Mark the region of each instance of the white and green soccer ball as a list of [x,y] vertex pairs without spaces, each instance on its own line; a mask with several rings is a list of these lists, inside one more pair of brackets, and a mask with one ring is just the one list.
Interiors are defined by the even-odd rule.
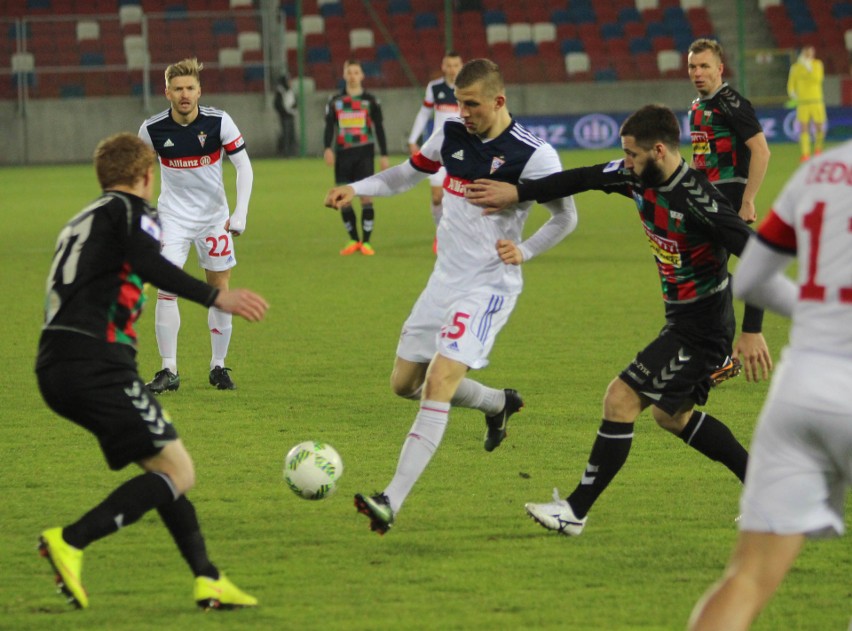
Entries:
[[293,447],[285,457],[283,474],[285,482],[294,493],[303,499],[318,500],[327,497],[334,493],[337,483],[342,475],[344,469],[342,459],[338,453],[331,445],[318,441],[305,441]]

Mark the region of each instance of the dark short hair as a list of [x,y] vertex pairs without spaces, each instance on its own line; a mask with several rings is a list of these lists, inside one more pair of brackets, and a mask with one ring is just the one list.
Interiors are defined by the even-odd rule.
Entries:
[[656,142],[661,142],[670,148],[677,148],[680,143],[680,125],[676,116],[672,110],[664,105],[650,104],[641,108],[629,116],[622,125],[620,131],[620,136],[633,136],[639,146],[645,149],[650,149]]

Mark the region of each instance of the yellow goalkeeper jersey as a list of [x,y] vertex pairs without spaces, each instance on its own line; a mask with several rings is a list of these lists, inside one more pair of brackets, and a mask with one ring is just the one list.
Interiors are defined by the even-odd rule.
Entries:
[[810,68],[800,60],[794,63],[791,67],[788,79],[787,91],[790,98],[795,99],[799,105],[818,104],[823,102],[823,87],[824,69],[822,61],[814,58],[810,64]]

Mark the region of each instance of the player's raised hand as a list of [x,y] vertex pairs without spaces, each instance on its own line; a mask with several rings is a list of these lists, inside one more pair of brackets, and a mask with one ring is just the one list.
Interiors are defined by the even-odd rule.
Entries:
[[233,290],[221,290],[214,303],[215,306],[223,311],[237,315],[249,321],[254,322],[262,320],[269,306],[265,299],[259,295],[247,289],[235,289]]
[[523,254],[519,247],[511,240],[504,240],[502,239],[497,241],[496,246],[497,252],[504,264],[519,265],[523,262]]
[[327,194],[324,203],[325,207],[333,208],[338,210],[350,204],[355,195],[354,187],[347,185],[332,188]]
[[465,196],[470,202],[483,208],[483,214],[491,214],[499,212],[519,200],[516,186],[509,183],[486,179],[478,179],[465,186]]

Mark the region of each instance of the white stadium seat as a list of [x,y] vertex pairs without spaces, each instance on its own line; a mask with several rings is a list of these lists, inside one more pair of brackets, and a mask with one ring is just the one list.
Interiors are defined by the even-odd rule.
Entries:
[[506,24],[498,23],[496,24],[488,24],[486,27],[486,38],[489,46],[495,43],[509,42],[509,29]]
[[533,41],[536,43],[547,41],[556,41],[556,28],[554,24],[550,22],[533,23],[532,32]]
[[350,49],[354,50],[358,48],[373,48],[375,41],[373,30],[366,28],[357,28],[351,30],[349,34],[350,44]]
[[515,44],[522,42],[533,41],[531,24],[527,23],[514,23],[509,26],[509,39],[510,43]]
[[587,72],[591,71],[591,65],[589,55],[584,52],[570,52],[565,55],[565,66],[567,74],[570,75]]
[[657,53],[657,63],[659,71],[662,74],[668,71],[681,69],[682,54],[675,50],[662,50]]

